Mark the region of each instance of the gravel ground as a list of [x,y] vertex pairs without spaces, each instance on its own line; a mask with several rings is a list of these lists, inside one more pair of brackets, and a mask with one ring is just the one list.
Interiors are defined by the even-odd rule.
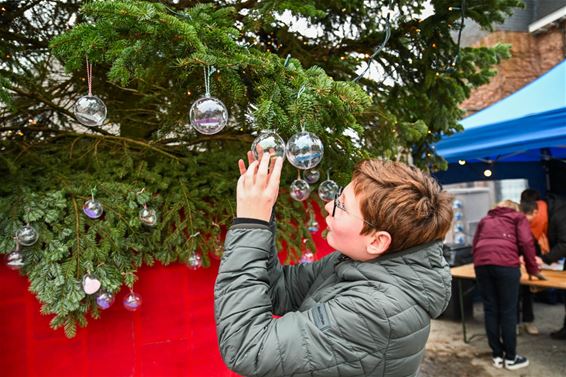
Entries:
[[467,329],[468,337],[473,336],[469,344],[463,343],[462,327],[459,321],[443,319],[433,321],[432,328],[427,347],[427,352],[421,367],[421,377],[457,376],[462,377],[508,377],[512,376],[531,377],[566,377],[566,340],[555,340],[549,337],[549,333],[558,329],[562,324],[564,316],[564,304],[550,305],[536,302],[534,307],[535,323],[540,331],[540,335],[534,336],[522,333],[517,337],[518,343],[517,352],[529,358],[529,367],[511,371],[491,367],[491,353],[485,335],[482,304],[477,301],[474,305],[474,319],[467,319]]

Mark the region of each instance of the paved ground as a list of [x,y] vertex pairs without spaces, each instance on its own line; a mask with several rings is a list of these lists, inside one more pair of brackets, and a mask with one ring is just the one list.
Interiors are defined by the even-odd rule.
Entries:
[[535,303],[535,323],[539,328],[541,335],[534,336],[524,333],[518,336],[518,353],[528,357],[530,363],[528,367],[513,371],[495,368],[491,366],[491,355],[485,335],[482,304],[478,302],[474,304],[474,318],[467,322],[468,336],[478,334],[467,344],[463,342],[461,322],[443,319],[433,321],[432,331],[427,346],[427,354],[421,366],[421,377],[485,377],[509,377],[513,376],[530,377],[566,377],[566,340],[555,340],[549,337],[549,333],[559,328],[562,324],[564,316],[564,305],[550,305],[542,303]]

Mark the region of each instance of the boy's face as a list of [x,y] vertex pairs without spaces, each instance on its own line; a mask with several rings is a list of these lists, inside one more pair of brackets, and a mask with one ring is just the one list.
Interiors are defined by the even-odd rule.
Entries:
[[525,214],[526,217],[529,223],[532,223],[533,219],[535,218],[538,213],[538,210],[535,209],[534,211],[528,214]]
[[325,206],[327,213],[326,220],[328,232],[326,239],[330,246],[355,260],[369,260],[378,256],[370,251],[374,251],[370,246],[374,240],[372,235],[362,235],[360,234],[364,226],[363,216],[360,209],[360,204],[354,192],[352,181],[344,189],[338,199],[340,205],[336,209],[333,217],[332,214],[334,207],[334,201],[328,202]]

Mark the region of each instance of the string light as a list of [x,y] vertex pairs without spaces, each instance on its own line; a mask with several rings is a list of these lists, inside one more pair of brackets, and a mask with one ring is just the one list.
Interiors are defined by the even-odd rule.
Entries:
[[379,54],[384,48],[388,41],[391,35],[390,10],[391,12],[391,0],[388,3],[388,10],[386,18],[386,22],[385,37],[382,43],[377,47],[372,55],[368,59],[366,68],[352,81],[357,82],[370,68],[373,58]]
[[483,173],[485,177],[491,177],[492,175],[492,170],[488,168],[489,169],[485,169]]
[[458,160],[458,164],[462,166],[466,164],[466,161],[464,160]]

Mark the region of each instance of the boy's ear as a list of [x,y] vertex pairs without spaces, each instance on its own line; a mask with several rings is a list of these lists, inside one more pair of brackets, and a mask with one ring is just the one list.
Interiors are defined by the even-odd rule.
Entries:
[[389,248],[391,244],[391,236],[388,232],[384,231],[377,231],[371,236],[370,243],[368,244],[366,249],[369,254],[375,257],[379,256],[386,252]]

